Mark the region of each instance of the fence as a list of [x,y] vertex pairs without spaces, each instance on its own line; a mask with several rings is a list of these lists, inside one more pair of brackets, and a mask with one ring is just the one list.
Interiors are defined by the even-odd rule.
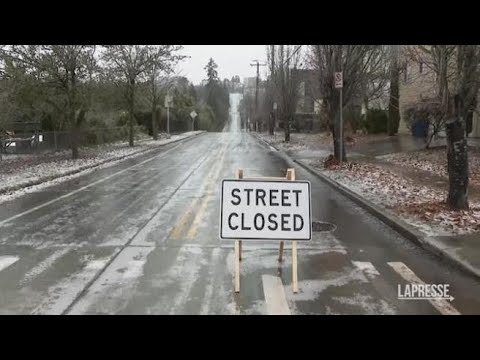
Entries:
[[[37,131],[39,132],[21,133],[17,133],[11,137],[1,139],[0,151],[4,153],[19,154],[28,154],[46,151],[50,151],[70,149],[72,141],[72,133],[65,131]],[[128,141],[129,137],[129,132],[128,127],[113,127],[115,128],[93,129],[81,129],[76,134],[79,147],[100,145],[117,142]],[[137,139],[141,136],[145,136],[140,127],[136,127],[135,134]]]

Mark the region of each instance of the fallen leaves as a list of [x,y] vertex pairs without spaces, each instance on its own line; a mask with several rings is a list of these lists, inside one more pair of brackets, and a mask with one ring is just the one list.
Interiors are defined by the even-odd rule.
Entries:
[[327,157],[323,163],[317,163],[316,166],[325,168],[325,164],[329,165],[324,173],[358,194],[367,198],[379,205],[390,210],[398,215],[404,220],[414,225],[421,224],[423,228],[428,227],[432,233],[440,234],[460,234],[480,231],[480,205],[472,201],[470,211],[458,211],[450,209],[445,201],[447,195],[446,191],[442,191],[401,176],[396,172],[376,164],[367,163],[343,164],[341,168],[331,157]]

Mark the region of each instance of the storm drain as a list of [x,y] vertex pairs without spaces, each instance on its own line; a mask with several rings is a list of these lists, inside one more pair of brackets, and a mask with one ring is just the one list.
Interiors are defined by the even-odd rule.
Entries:
[[335,230],[336,228],[337,227],[333,224],[325,222],[317,221],[313,221],[312,224],[312,231],[315,232],[331,232]]

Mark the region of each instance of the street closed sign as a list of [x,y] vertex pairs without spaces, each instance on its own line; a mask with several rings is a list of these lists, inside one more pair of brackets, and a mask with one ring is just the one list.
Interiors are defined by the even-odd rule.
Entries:
[[306,181],[289,181],[223,180],[222,187],[220,230],[220,239],[231,240],[311,240],[311,204],[310,183]]

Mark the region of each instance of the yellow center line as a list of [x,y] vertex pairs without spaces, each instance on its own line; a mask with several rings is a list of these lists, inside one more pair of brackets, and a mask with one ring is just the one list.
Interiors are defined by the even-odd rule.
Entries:
[[[180,238],[187,224],[191,221],[194,214],[194,209],[197,205],[201,198],[197,197],[188,206],[186,211],[175,224],[170,234],[170,238],[177,240]],[[198,192],[201,194],[205,192],[209,193],[211,188],[211,182],[214,176],[214,172],[211,172],[209,176],[205,177],[200,187],[202,189]],[[226,145],[225,143],[221,151],[222,155],[222,160],[223,158],[225,153]],[[221,163],[221,159],[217,164]],[[221,167],[218,168],[221,169]]]
[[217,163],[218,165],[215,174],[213,178],[209,177],[209,183],[207,191],[207,195],[202,204],[188,232],[187,237],[189,240],[193,240],[197,235],[199,227],[204,218],[206,209],[212,198],[212,194],[215,186],[217,185],[221,171],[223,168],[226,152],[229,143],[226,143],[222,150],[221,160]]

